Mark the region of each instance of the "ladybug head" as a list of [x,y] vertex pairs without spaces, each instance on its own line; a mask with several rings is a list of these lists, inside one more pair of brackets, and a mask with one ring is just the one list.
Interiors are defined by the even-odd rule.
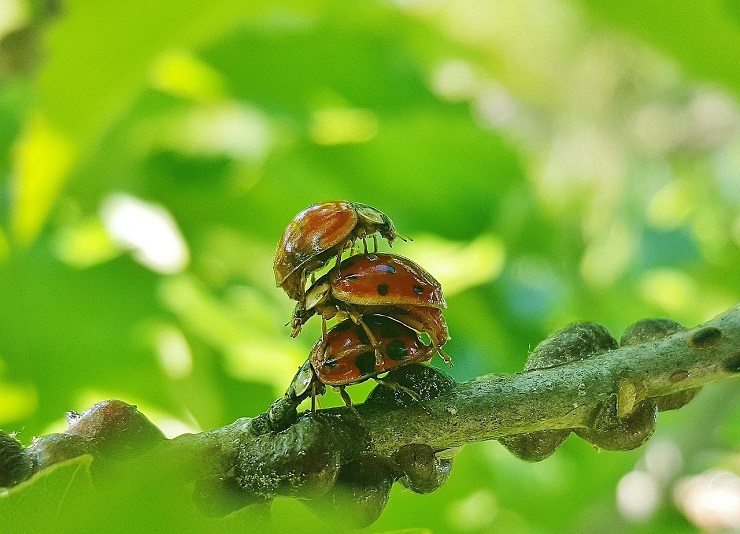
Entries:
[[393,223],[389,217],[379,210],[368,205],[360,203],[354,203],[355,208],[362,225],[374,229],[368,232],[376,231],[391,244],[397,237],[405,241],[407,240],[399,235],[396,230]]
[[313,315],[317,312],[321,312],[324,304],[330,295],[330,283],[319,281],[308,289],[305,295],[303,303],[298,303],[294,310],[291,322],[291,326],[293,330],[291,336],[296,337],[300,332],[302,326]]

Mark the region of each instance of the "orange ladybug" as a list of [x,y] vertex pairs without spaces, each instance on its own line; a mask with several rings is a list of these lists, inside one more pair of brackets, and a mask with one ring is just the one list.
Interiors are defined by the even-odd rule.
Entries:
[[[286,392],[286,397],[297,405],[310,395],[312,399],[312,410],[315,409],[314,397],[324,393],[327,385],[337,387],[346,405],[351,406],[351,400],[345,390],[346,385],[358,383],[373,378],[391,387],[402,387],[397,384],[385,382],[376,376],[394,368],[416,362],[428,361],[436,351],[436,347],[425,345],[416,332],[395,319],[381,315],[369,315],[364,317],[365,325],[373,331],[377,345],[372,344],[364,329],[349,319],[341,322],[328,331],[324,339],[318,340],[312,349],[308,360],[301,366]],[[375,354],[376,346],[382,357],[380,362],[376,361]],[[416,398],[413,392],[408,393]]]
[[273,266],[276,285],[283,288],[290,298],[302,302],[308,274],[324,266],[332,257],[336,257],[338,264],[344,251],[351,248],[357,239],[363,239],[365,252],[367,252],[366,238],[372,236],[376,252],[378,233],[391,245],[396,238],[405,239],[397,234],[392,221],[382,212],[366,204],[344,201],[329,201],[312,205],[299,213],[287,226],[278,244]]
[[[297,336],[305,322],[314,314],[322,315],[324,335],[326,331],[325,321],[336,316],[341,319],[348,317],[363,328],[372,345],[380,349],[379,342],[363,320],[363,315],[378,314],[392,317],[417,332],[424,332],[430,337],[432,346],[447,363],[452,363],[449,357],[441,348],[448,339],[448,330],[442,312],[446,305],[440,284],[433,276],[416,263],[404,257],[390,254],[359,254],[346,259],[336,268],[322,276],[307,290],[303,304],[299,303],[296,307],[292,318],[293,337]],[[376,350],[376,365],[380,366],[383,358],[381,350]]]

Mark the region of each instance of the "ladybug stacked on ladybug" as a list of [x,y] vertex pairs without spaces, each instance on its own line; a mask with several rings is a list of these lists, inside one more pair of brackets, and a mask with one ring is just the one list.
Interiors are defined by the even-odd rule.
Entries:
[[[392,221],[382,212],[366,204],[344,201],[331,201],[312,205],[298,214],[287,227],[278,244],[274,264],[275,283],[284,289],[290,298],[297,301],[291,322],[293,338],[299,334],[302,326],[315,314],[322,319],[322,337],[315,343],[307,360],[299,369],[285,396],[297,404],[310,396],[315,410],[315,396],[324,393],[326,385],[336,386],[347,405],[352,406],[344,387],[373,378],[391,387],[401,387],[377,377],[395,367],[429,360],[437,352],[449,365],[452,361],[442,349],[448,338],[448,329],[441,311],[447,306],[439,282],[419,265],[402,256],[378,252],[377,234],[391,245],[396,238],[404,240],[396,231]],[[333,260],[333,266],[316,280],[316,273]],[[357,241],[362,241],[364,253],[352,255]],[[327,331],[327,321],[333,319],[340,321]],[[367,239],[372,238],[374,251],[368,252]],[[426,335],[431,342],[424,344],[420,334]]]

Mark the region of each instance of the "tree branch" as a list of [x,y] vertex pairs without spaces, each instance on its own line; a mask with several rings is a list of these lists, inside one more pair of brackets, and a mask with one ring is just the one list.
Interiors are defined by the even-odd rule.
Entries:
[[460,446],[466,443],[541,430],[589,428],[593,426],[601,408],[616,398],[619,418],[628,418],[643,401],[694,389],[710,383],[738,376],[740,363],[740,306],[694,329],[680,331],[662,339],[634,345],[626,345],[570,363],[507,376],[489,375],[457,385],[453,391],[425,403],[426,412],[416,405],[403,410],[374,409],[363,412],[373,449],[381,454],[388,454],[403,444],[424,442],[437,450]]
[[599,447],[623,451],[641,445],[653,434],[657,412],[682,407],[703,385],[740,376],[740,305],[709,321],[689,330],[670,320],[651,319],[632,324],[618,344],[603,327],[588,322],[570,325],[541,343],[529,356],[524,372],[513,375],[487,375],[459,384],[434,368],[415,365],[400,368],[388,374],[395,382],[415,391],[422,402],[412,399],[400,388],[376,387],[363,405],[298,414],[287,399],[278,399],[265,414],[239,420],[226,427],[167,440],[136,408],[119,401],[105,401],[81,415],[72,414],[69,430],[37,439],[26,449],[5,433],[0,438],[0,486],[10,486],[53,463],[88,452],[104,463],[126,471],[156,471],[156,478],[176,484],[196,481],[195,498],[206,512],[217,514],[282,495],[301,497],[324,513],[351,505],[360,514],[358,524],[368,524],[379,516],[396,479],[418,492],[433,491],[446,480],[451,460],[446,451],[474,441],[499,439],[513,454],[533,462],[551,455],[571,431]]

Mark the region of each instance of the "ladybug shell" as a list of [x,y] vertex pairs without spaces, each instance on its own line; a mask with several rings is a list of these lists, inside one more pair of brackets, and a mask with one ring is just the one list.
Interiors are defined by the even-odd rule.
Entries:
[[359,254],[346,259],[340,264],[339,273],[334,273],[331,280],[331,289],[333,297],[341,301],[356,305],[392,305],[429,307],[442,309],[447,307],[439,282],[429,273],[419,265],[404,257],[391,254]]
[[[318,256],[339,244],[345,242],[357,224],[358,216],[352,203],[344,201],[331,201],[312,205],[299,213],[287,226],[278,244],[273,267],[276,285],[284,286],[290,297],[297,300],[303,295],[300,287],[300,272],[296,272]],[[290,276],[291,279],[289,284],[284,284]],[[325,261],[329,257],[320,259]],[[291,277],[297,273],[298,277]]]
[[426,361],[432,357],[434,349],[422,343],[415,332],[394,319],[380,315],[363,316],[364,323],[373,331],[378,341],[383,363],[377,366],[373,347],[361,326],[357,325],[350,320],[343,321],[327,332],[325,340],[319,340],[314,346],[310,355],[311,364],[319,380],[326,385],[338,386],[361,382],[379,374],[410,363]]

